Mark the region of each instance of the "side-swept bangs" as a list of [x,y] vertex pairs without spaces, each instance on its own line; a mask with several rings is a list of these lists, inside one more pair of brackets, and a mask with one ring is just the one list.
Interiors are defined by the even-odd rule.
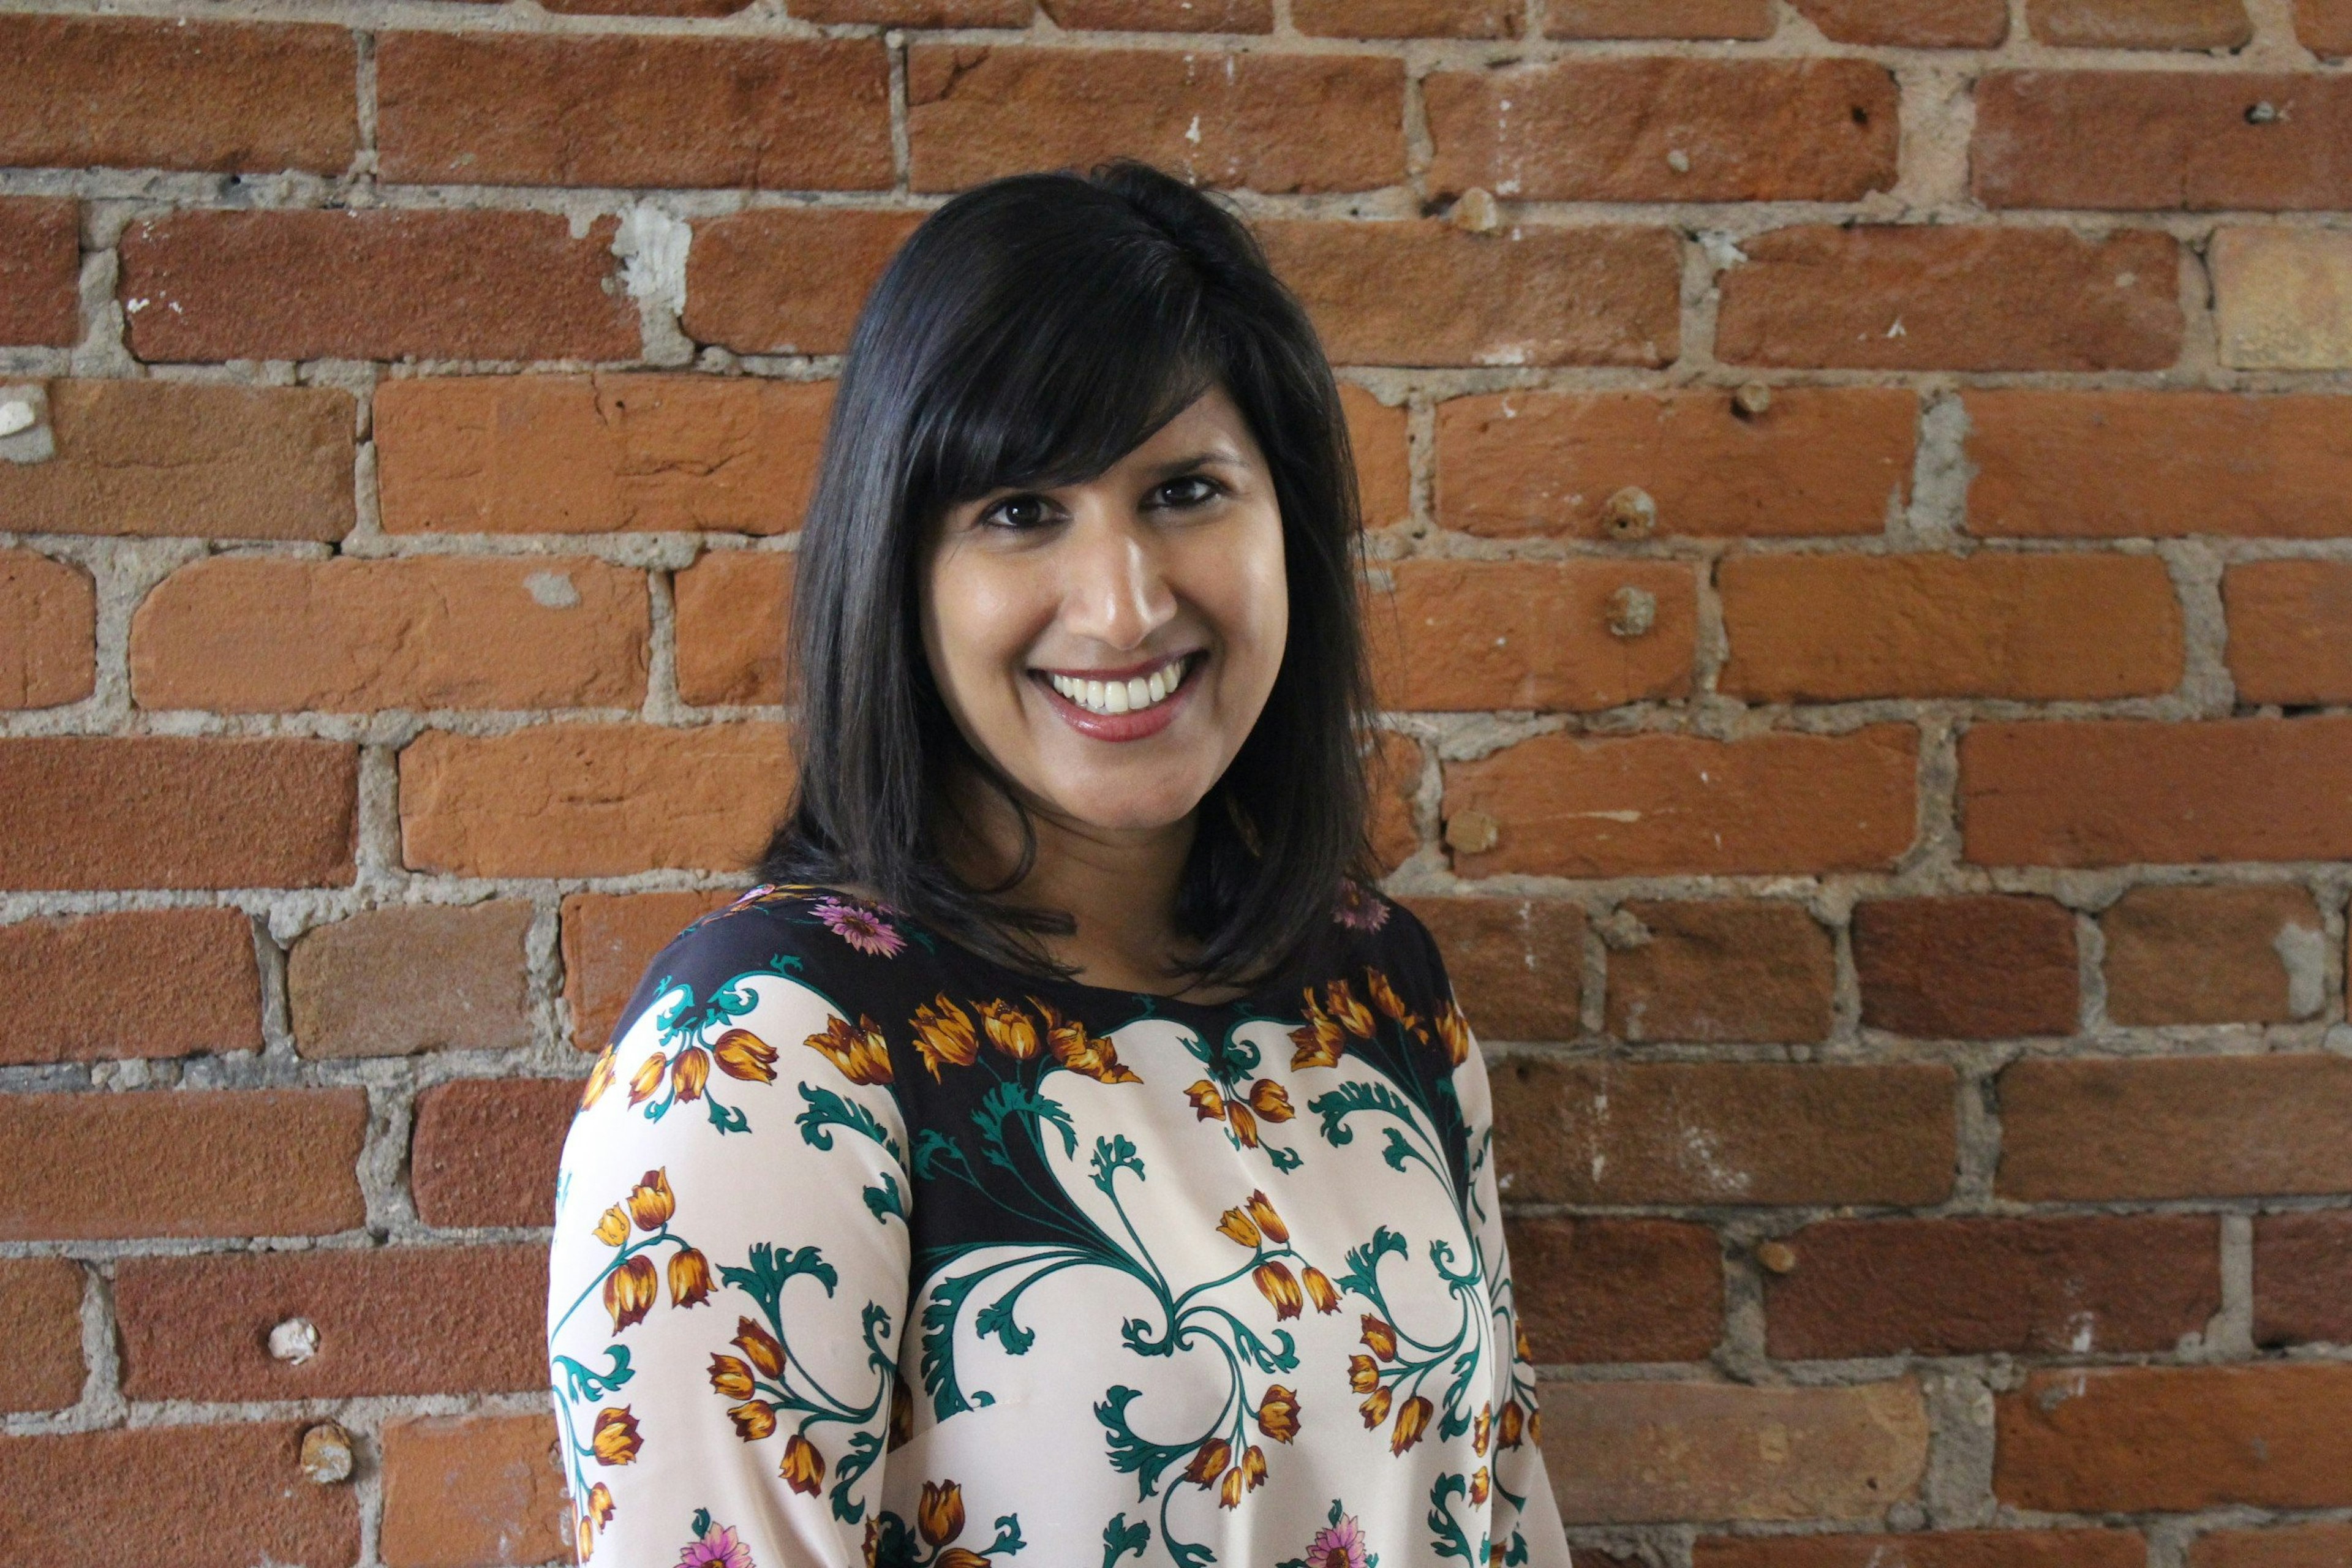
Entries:
[[1371,704],[1360,623],[1360,506],[1339,391],[1312,326],[1239,218],[1216,200],[1145,164],[1121,160],[1093,170],[1010,176],[958,195],[919,225],[886,269],[860,313],[836,392],[817,484],[800,537],[788,668],[797,721],[797,788],[758,867],[763,880],[863,885],[968,946],[1031,973],[1071,973],[1045,957],[1034,934],[1072,929],[1066,913],[1018,909],[1002,900],[1034,857],[1034,826],[1014,800],[1027,848],[1012,880],[998,888],[967,888],[944,864],[934,801],[959,765],[1013,797],[1006,781],[964,741],[938,693],[920,644],[917,570],[931,531],[949,508],[1005,488],[1052,488],[1097,477],[1214,384],[1225,387],[1265,456],[1282,516],[1290,605],[1288,642],[1266,709],[1202,810],[1176,914],[1202,949],[1191,973],[1204,984],[1250,984],[1282,967],[1329,919],[1344,879],[1369,875],[1364,732]]

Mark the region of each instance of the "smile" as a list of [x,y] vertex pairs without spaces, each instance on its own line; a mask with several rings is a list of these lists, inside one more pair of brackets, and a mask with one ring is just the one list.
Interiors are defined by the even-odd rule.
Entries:
[[1187,657],[1180,655],[1142,675],[1120,679],[1089,679],[1052,671],[1042,672],[1054,689],[1069,701],[1093,714],[1111,716],[1146,711],[1170,700],[1181,687],[1188,670]]

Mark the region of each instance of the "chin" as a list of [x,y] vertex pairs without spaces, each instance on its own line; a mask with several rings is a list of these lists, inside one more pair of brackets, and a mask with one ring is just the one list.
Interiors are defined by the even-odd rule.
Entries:
[[1207,787],[1179,792],[1160,787],[1136,788],[1109,784],[1090,785],[1074,782],[1070,786],[1055,790],[1050,797],[1066,816],[1103,830],[1135,831],[1164,828],[1185,818],[1207,794]]

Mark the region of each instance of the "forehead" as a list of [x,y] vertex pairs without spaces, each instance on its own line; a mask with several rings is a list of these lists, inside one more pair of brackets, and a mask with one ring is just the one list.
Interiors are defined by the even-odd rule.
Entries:
[[1246,419],[1222,385],[1214,384],[1127,454],[1114,467],[1143,466],[1177,458],[1208,453],[1228,454],[1248,462],[1260,457]]

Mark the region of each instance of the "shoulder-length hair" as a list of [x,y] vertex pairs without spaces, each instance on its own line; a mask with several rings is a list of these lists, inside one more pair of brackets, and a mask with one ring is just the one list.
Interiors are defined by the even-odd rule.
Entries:
[[[1095,168],[1004,177],[955,196],[921,224],[895,256],[865,304],[848,348],[798,550],[788,668],[796,721],[797,789],[757,868],[771,883],[861,884],[962,944],[1029,973],[1075,973],[1047,958],[1034,935],[1074,929],[1066,911],[1023,910],[1002,900],[1034,863],[1035,825],[1000,773],[965,742],[935,686],[919,635],[919,563],[929,532],[949,508],[1006,487],[1051,488],[1095,478],[1211,387],[1221,384],[1243,414],[1268,464],[1281,515],[1289,604],[1287,645],[1263,714],[1202,807],[1175,915],[1201,947],[1188,972],[1207,985],[1255,982],[1277,971],[1330,921],[1345,879],[1368,877],[1366,722],[1372,707],[1360,620],[1360,521],[1352,457],[1335,379],[1305,310],[1273,274],[1253,234],[1227,206],[1150,165],[1121,159]],[[1024,840],[1018,868],[1002,886],[968,888],[943,863],[932,804],[957,762],[1012,800]]]

